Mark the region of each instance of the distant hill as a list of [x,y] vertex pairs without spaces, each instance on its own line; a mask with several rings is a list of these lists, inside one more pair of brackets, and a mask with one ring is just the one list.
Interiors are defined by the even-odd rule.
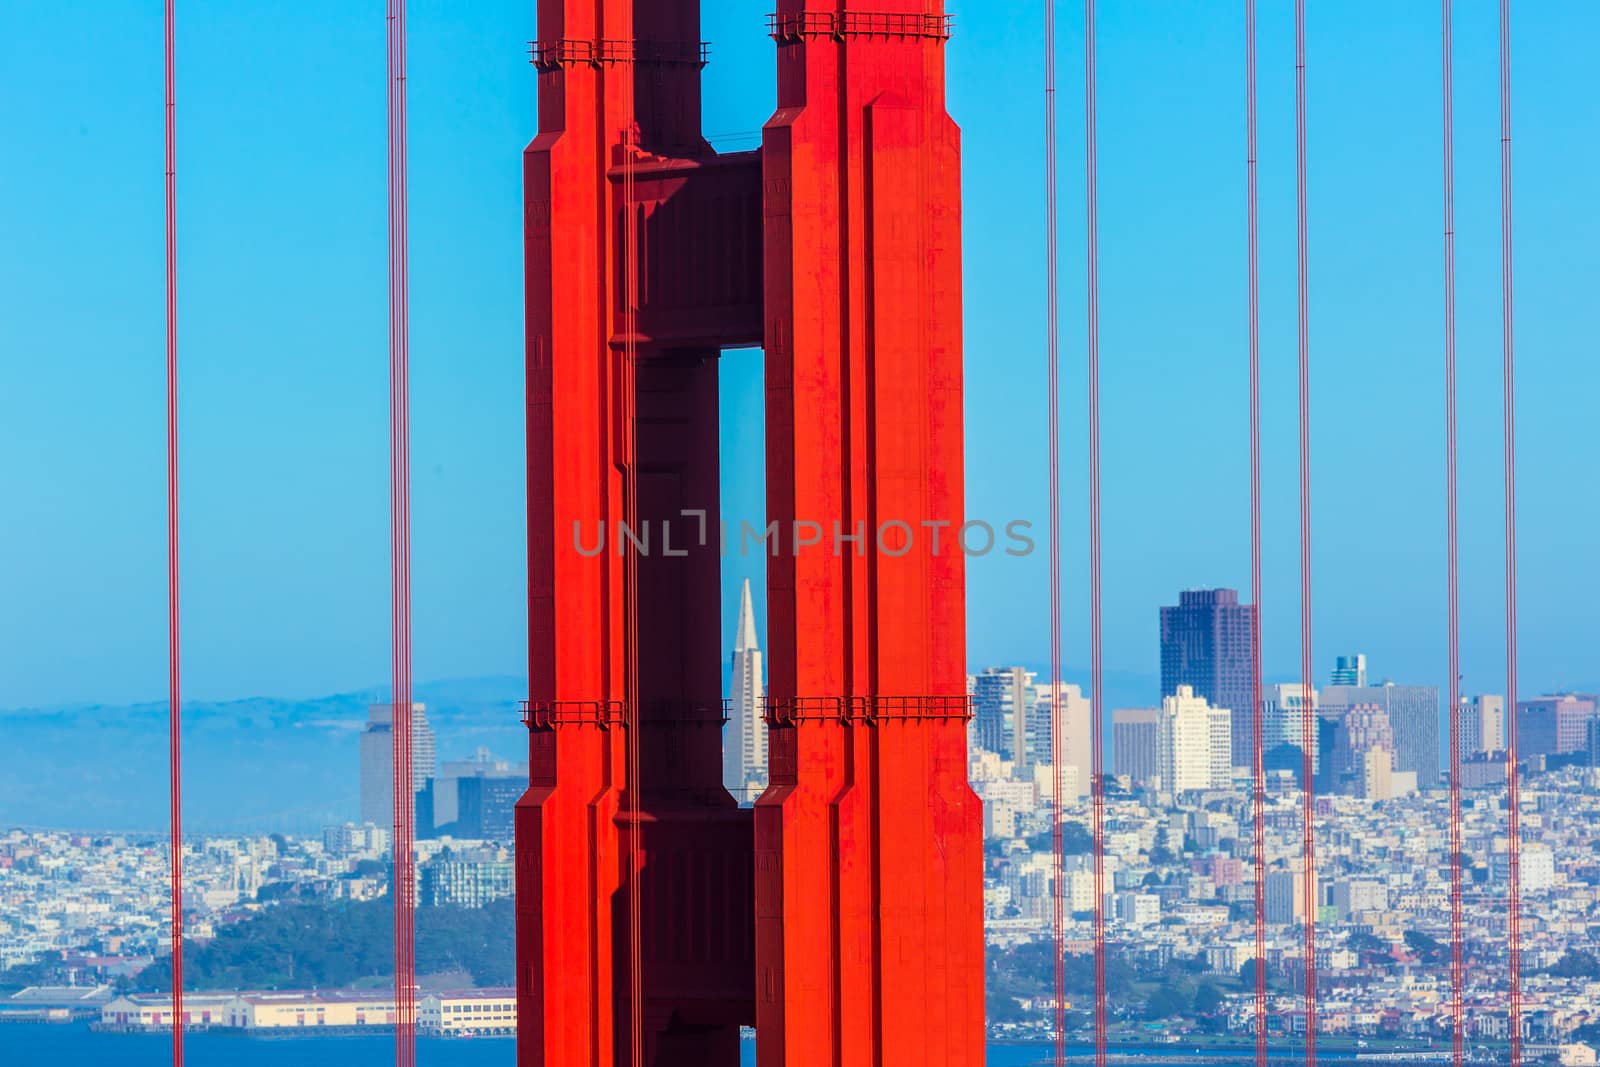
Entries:
[[[281,832],[303,835],[357,817],[359,789],[358,737],[369,705],[387,700],[387,686],[307,700],[256,698],[227,702],[184,704],[184,813],[186,829],[196,832]],[[0,755],[6,769],[0,776],[0,825],[123,831],[164,829],[167,823],[167,706],[162,702],[126,706],[68,706],[0,711]],[[417,686],[414,699],[426,703],[442,760],[464,758],[481,746],[503,758],[526,760],[526,735],[518,709],[527,687],[521,678],[489,677],[432,682]],[[1159,703],[1159,680],[1134,673],[1107,671],[1106,710]],[[1063,680],[1088,687],[1084,673],[1068,669]]]
[[[387,700],[387,686],[303,701],[257,698],[228,702],[184,704],[184,811],[186,827],[198,832],[275,831],[312,834],[325,825],[357,816],[359,781],[358,737],[370,704]],[[167,707],[163,702],[127,706],[73,706],[0,711],[0,730],[6,770],[0,777],[0,825],[150,831],[167,825]],[[518,678],[479,678],[423,683],[415,691],[436,731],[440,759],[459,759],[484,746],[502,758],[525,759],[526,735],[518,713],[527,685]]]

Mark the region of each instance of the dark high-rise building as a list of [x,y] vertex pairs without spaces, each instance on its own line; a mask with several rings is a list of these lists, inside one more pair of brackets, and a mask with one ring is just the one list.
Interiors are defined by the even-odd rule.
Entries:
[[1588,763],[1589,767],[1600,767],[1600,718],[1592,718],[1586,726]]
[[499,777],[480,776],[457,779],[458,813],[455,835],[463,838],[508,844],[514,841],[514,814],[517,801],[526,790],[526,781],[515,777]]
[[1435,686],[1398,685],[1386,682],[1380,685],[1354,686],[1330,685],[1323,690],[1321,704],[1325,714],[1340,720],[1349,709],[1357,707],[1375,707],[1386,712],[1394,737],[1394,772],[1416,772],[1418,789],[1425,791],[1439,787],[1442,765],[1440,755],[1441,740],[1444,730],[1441,722],[1439,689]]
[[418,793],[418,825],[425,829],[421,836],[432,838],[447,836],[462,839],[509,844],[514,841],[514,815],[517,802],[526,789],[526,777],[482,773],[462,776],[447,776],[429,779],[424,790]]
[[1174,696],[1179,686],[1190,686],[1214,708],[1227,708],[1232,715],[1232,765],[1245,768],[1253,763],[1254,650],[1257,639],[1256,607],[1239,603],[1237,590],[1230,589],[1182,591],[1178,606],[1160,608],[1162,696]]

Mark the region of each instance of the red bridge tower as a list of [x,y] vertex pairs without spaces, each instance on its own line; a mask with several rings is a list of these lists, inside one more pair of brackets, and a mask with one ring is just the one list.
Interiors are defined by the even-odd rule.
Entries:
[[[643,1063],[664,1067],[736,1067],[740,1025],[756,1025],[761,1067],[975,1066],[983,1062],[981,815],[966,782],[962,401],[959,133],[945,111],[944,52],[950,29],[941,0],[780,0],[770,28],[778,50],[778,104],[760,151],[718,156],[701,135],[698,0],[540,0],[539,135],[525,152],[531,785],[517,814],[520,1067],[623,1067],[633,1061],[634,953],[639,962]],[[720,566],[717,373],[721,348],[756,346],[766,349],[769,545],[770,787],[752,812],[738,809],[721,784]],[[655,538],[647,552],[619,536],[623,528]],[[637,894],[639,945],[629,940]]]

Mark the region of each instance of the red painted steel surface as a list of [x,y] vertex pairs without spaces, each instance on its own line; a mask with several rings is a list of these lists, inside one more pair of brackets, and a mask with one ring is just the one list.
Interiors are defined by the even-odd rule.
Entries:
[[857,717],[798,719],[771,732],[771,787],[756,805],[757,1056],[762,1065],[865,1064],[969,1065],[983,1062],[981,818],[966,780],[964,564],[949,537],[962,521],[963,492],[959,133],[945,111],[944,50],[948,23],[938,2],[885,0],[869,4],[787,0],[777,8],[778,106],[764,136],[769,520],[838,523],[846,535],[892,523],[949,523],[941,553],[923,528],[904,555],[825,542],[806,548],[790,537],[769,565],[769,692],[776,703],[822,697],[901,698],[874,726]]
[[[954,544],[963,502],[959,136],[944,107],[946,17],[926,0],[780,4],[770,26],[777,45],[779,104],[759,152],[719,158],[701,138],[699,12],[693,0],[542,0],[534,61],[540,73],[540,133],[525,153],[530,584],[530,787],[517,812],[519,1065],[616,1065],[635,1061],[630,900],[639,899],[641,1063],[728,1066],[738,1063],[738,1025],[756,1023],[762,1065],[982,1063],[981,813],[966,783],[964,563]],[[721,682],[718,519],[718,349],[766,345],[769,515],[783,531],[769,569],[771,786],[751,817],[720,786]],[[616,550],[621,523],[652,529],[652,551]],[[822,525],[819,544],[800,545],[794,522]],[[662,520],[673,520],[673,556],[660,543]],[[607,550],[589,554],[603,525]]]
[[[699,528],[683,511],[700,511],[713,532],[718,520],[718,346],[759,340],[759,294],[740,284],[759,255],[759,184],[753,162],[720,161],[699,135],[699,9],[692,3],[630,3],[544,2],[539,10],[540,134],[526,152],[530,582],[530,789],[518,809],[519,1064],[737,1064],[739,1024],[754,1023],[750,819],[720,787],[722,709],[717,539],[618,555],[620,524],[638,532],[672,519],[676,537]],[[638,900],[640,1046],[636,1060],[630,908]],[[587,545],[602,527],[612,539],[598,556],[578,551],[578,526]],[[715,256],[742,265],[739,276],[702,268]],[[741,244],[715,245],[714,234],[742,236]]]

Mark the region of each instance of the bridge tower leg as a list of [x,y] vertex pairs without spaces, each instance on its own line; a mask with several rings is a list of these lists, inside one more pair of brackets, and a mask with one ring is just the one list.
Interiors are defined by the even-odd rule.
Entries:
[[[621,1067],[633,1061],[633,883],[637,883],[643,1062],[654,1067],[737,1067],[740,1024],[753,1023],[753,823],[722,787],[718,418],[718,355],[722,345],[759,342],[759,271],[711,270],[712,258],[738,256],[759,264],[759,174],[754,156],[719,161],[700,135],[700,46],[698,0],[541,0],[534,61],[539,71],[540,133],[525,152],[530,680],[530,786],[517,812],[517,934],[520,1067]],[[639,310],[625,311],[626,270],[638,277]],[[630,749],[636,747],[638,779],[630,779]],[[629,537],[646,539],[648,547],[630,551]],[[709,251],[706,232],[722,235]]]
[[981,814],[967,783],[964,559],[956,539],[963,522],[962,305],[959,132],[945,110],[945,47],[949,28],[941,0],[779,0],[771,28],[778,47],[778,109],[764,133],[768,512],[792,538],[769,564],[770,788],[757,804],[757,1038],[761,1065],[971,1067],[984,1062]]

